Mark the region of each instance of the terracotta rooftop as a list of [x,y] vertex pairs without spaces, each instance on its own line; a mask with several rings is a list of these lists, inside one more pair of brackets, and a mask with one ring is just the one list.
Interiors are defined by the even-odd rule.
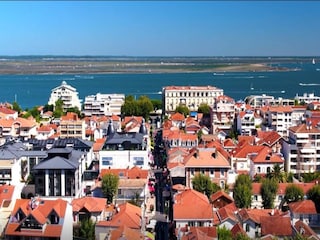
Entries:
[[291,225],[290,217],[276,216],[262,216],[260,217],[261,225],[261,235],[264,236],[270,234],[271,234],[278,237],[293,236],[293,231]]
[[304,200],[302,201],[301,201],[289,203],[289,207],[290,211],[294,213],[305,214],[317,214],[317,212],[315,204],[312,200]]
[[[208,220],[213,219],[213,214],[211,206],[208,199],[206,195],[203,194],[192,189],[186,189],[186,190],[179,193],[175,195],[175,203],[173,206],[173,211],[174,219],[179,220],[177,219],[202,220]],[[193,206],[197,206],[196,208]],[[188,211],[185,210],[188,209]]]

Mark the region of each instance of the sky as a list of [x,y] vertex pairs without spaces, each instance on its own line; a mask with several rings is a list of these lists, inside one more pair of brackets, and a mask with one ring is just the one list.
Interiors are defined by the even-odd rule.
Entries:
[[210,1],[0,1],[0,55],[92,55],[115,56],[320,56],[320,1],[215,1]]

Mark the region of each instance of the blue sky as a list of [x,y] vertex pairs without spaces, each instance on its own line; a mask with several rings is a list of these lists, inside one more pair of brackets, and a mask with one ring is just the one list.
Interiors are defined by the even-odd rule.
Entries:
[[6,1],[0,1],[0,55],[93,55],[132,56],[294,56],[320,56],[320,1],[314,1],[212,1],[87,1]]

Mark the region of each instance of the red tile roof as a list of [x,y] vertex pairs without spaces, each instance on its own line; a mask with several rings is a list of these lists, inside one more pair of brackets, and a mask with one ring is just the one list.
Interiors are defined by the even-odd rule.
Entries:
[[172,114],[170,118],[171,121],[184,121],[185,119],[184,115],[178,112],[177,112],[173,114]]
[[106,207],[106,205],[107,199],[103,198],[92,197],[86,196],[88,197],[77,198],[73,199],[71,204],[72,204],[73,213],[74,212],[78,212],[82,210],[82,209],[86,209],[87,211],[91,213],[102,212]]
[[302,201],[301,201],[289,203],[289,207],[290,211],[294,213],[305,214],[317,214],[317,212],[315,204],[312,200],[304,200]]
[[120,204],[119,207],[118,212],[113,212],[112,218],[108,221],[104,220],[103,221],[99,221],[96,225],[102,227],[104,226],[109,227],[116,227],[125,226],[134,229],[140,229],[141,225],[141,208],[127,202],[126,203]]
[[293,236],[293,231],[291,225],[290,217],[274,216],[262,216],[260,217],[261,225],[261,235],[264,236],[270,234],[280,237],[289,236]]
[[[13,210],[11,214],[11,220],[8,224],[5,231],[5,236],[19,236],[42,237],[61,237],[62,229],[63,226],[60,224],[47,224],[43,227],[42,231],[36,231],[25,229],[20,230],[20,225],[25,219],[25,218],[17,222],[16,215],[19,209],[27,216],[32,216],[39,224],[44,225],[49,217],[50,214],[54,211],[60,219],[65,217],[67,202],[61,199],[53,200],[49,200],[45,199],[35,198],[36,201],[32,205],[31,203],[30,199],[17,199]],[[34,205],[34,209],[30,207]]]
[[[191,189],[186,189],[186,190],[182,192],[175,195],[174,200],[175,198],[175,203],[173,206],[173,211],[174,219],[176,220],[180,219],[187,220],[208,220],[213,219],[213,214],[211,206],[207,197],[207,196],[195,190]],[[188,209],[188,211],[185,210]],[[196,206],[198,207],[193,207]]]

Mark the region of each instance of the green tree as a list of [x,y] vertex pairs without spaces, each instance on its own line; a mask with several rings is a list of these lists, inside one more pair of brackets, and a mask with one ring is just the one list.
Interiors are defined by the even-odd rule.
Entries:
[[318,185],[314,185],[307,193],[307,195],[308,199],[312,200],[315,204],[318,212],[320,211],[320,185],[316,184]]
[[158,99],[151,99],[151,102],[153,106],[154,110],[155,111],[160,109],[161,111],[162,107],[162,100]]
[[18,112],[19,114],[22,110],[18,103],[16,101],[12,103],[12,109]]
[[114,198],[116,194],[118,189],[119,177],[116,175],[109,173],[111,174],[105,174],[102,178],[102,190],[104,194],[104,195],[107,199],[108,203],[112,203]]
[[79,118],[80,116],[81,118],[81,112],[78,107],[70,107],[72,108],[68,108],[67,111],[68,112],[73,112],[77,114]]
[[282,166],[278,165],[280,164],[275,164],[272,169],[270,173],[268,173],[267,177],[273,179],[279,183],[280,182],[285,182],[284,176],[285,177]]
[[138,115],[138,106],[137,102],[132,95],[127,95],[129,96],[126,96],[124,104],[121,107],[121,114],[124,116],[133,116]]
[[231,230],[227,229],[224,225],[223,227],[218,227],[217,231],[218,237],[219,240],[231,240],[233,239],[232,236]]
[[49,111],[53,112],[54,110],[54,105],[50,104],[52,105],[46,104],[44,107],[43,111],[45,112]]
[[63,100],[59,99],[55,102],[55,104],[53,113],[53,117],[56,118],[61,118],[59,117],[63,116],[64,112],[63,107]]
[[237,235],[236,233],[235,240],[250,240],[251,238],[246,235],[247,234],[242,233],[238,233]]
[[287,203],[294,202],[298,201],[303,200],[304,194],[303,189],[300,187],[293,184],[291,184],[287,186],[285,190],[285,194],[284,198]]
[[132,197],[128,202],[133,205],[140,207],[142,203],[142,201],[140,197],[139,193],[135,193],[133,197],[132,195]]
[[176,107],[175,112],[178,112],[182,114],[186,117],[190,114],[190,111],[188,107],[184,105],[180,105]]
[[210,197],[213,193],[218,191],[220,188],[217,184],[212,182],[209,176],[202,174],[198,174],[192,179],[192,183],[193,189],[199,192],[204,193],[210,200]]
[[251,201],[252,201],[251,197],[252,193],[252,183],[248,175],[244,174],[240,174],[237,178],[235,182],[234,189],[233,198],[234,196],[235,203],[238,208],[249,208],[251,205]]
[[139,113],[138,115],[143,117],[146,121],[149,119],[150,114],[154,109],[153,105],[150,99],[146,96],[140,96],[137,102],[138,107],[140,115]]
[[95,224],[92,220],[91,218],[86,218],[80,222],[79,234],[78,238],[79,237],[89,240],[95,240]]
[[274,202],[276,195],[278,187],[278,183],[277,180],[267,178],[263,180],[260,191],[261,191],[262,203],[264,208],[266,209],[270,209],[274,207]]
[[201,103],[199,107],[198,106],[198,111],[196,112],[201,113],[203,113],[205,115],[209,115],[210,113],[210,109],[209,105],[205,103]]

